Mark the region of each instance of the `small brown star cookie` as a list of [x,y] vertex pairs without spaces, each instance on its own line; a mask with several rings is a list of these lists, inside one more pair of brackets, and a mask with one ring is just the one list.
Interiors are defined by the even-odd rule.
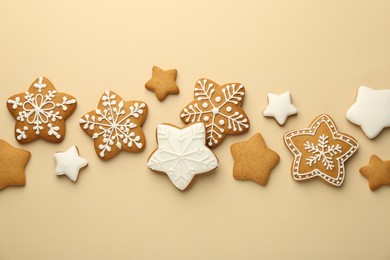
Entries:
[[22,149],[15,148],[5,141],[0,139],[0,190],[8,186],[25,186],[25,168],[31,156],[30,152]]
[[27,91],[10,97],[7,101],[7,108],[16,120],[15,129],[15,137],[18,142],[23,143],[28,143],[40,138],[50,142],[60,143],[65,137],[65,120],[73,113],[76,108],[76,100],[73,96],[63,93],[57,92],[53,84],[46,77],[40,77],[35,80]]
[[381,160],[378,156],[374,155],[372,155],[369,162],[369,165],[363,167],[359,170],[362,175],[367,178],[369,182],[369,186],[371,190],[375,190],[379,188],[384,185],[390,185],[390,160],[385,161]]
[[146,82],[145,87],[147,89],[154,92],[156,96],[159,101],[163,101],[169,94],[177,94],[179,93],[179,89],[176,83],[177,70],[176,69],[166,70],[166,71],[156,66],[154,66],[152,70],[152,77],[150,80]]
[[231,146],[231,152],[233,156],[234,160],[233,177],[238,180],[242,180],[249,179],[254,181],[259,184],[264,186],[267,184],[271,171],[279,162],[280,158],[278,154],[272,150],[267,147],[260,133],[257,133],[248,140],[243,142],[236,143]]
[[337,186],[341,186],[345,177],[345,168],[344,164],[357,150],[359,145],[354,138],[344,133],[340,133],[337,129],[335,123],[329,115],[323,114],[314,119],[309,127],[295,130],[287,132],[284,137],[285,144],[294,156],[294,160],[292,164],[292,177],[297,181],[303,181],[318,177],[322,180],[331,185]]

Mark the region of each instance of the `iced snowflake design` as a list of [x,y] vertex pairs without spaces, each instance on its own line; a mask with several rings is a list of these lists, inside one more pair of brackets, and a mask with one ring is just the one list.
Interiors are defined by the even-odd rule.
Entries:
[[313,155],[306,159],[307,163],[307,165],[312,166],[318,162],[321,161],[326,168],[326,170],[333,170],[334,166],[333,159],[334,156],[342,152],[341,146],[339,144],[333,145],[329,145],[329,137],[325,135],[320,135],[318,141],[318,145],[314,145],[314,144],[307,141],[304,145],[305,150],[306,150]]
[[153,170],[164,172],[167,174],[171,181],[178,189],[183,190],[188,186],[196,174],[204,173],[210,171],[218,166],[218,160],[208,147],[205,146],[205,126],[201,123],[197,123],[182,129],[171,126],[162,124],[158,125],[157,130],[158,148],[152,155],[148,161],[147,166]]
[[184,123],[203,122],[206,128],[206,133],[207,145],[213,148],[219,144],[227,134],[238,134],[246,132],[250,126],[248,118],[243,110],[241,106],[245,95],[245,87],[241,84],[231,83],[221,86],[210,80],[206,79],[199,79],[195,87],[195,100],[186,106],[181,112],[180,117]]
[[[317,117],[311,125],[307,128],[299,129],[287,132],[284,137],[285,144],[294,155],[294,160],[292,166],[292,175],[295,180],[302,181],[317,177],[334,186],[341,186],[345,177],[345,168],[344,164],[357,150],[359,145],[355,139],[348,135],[339,132],[330,116],[324,114]],[[309,142],[313,137],[317,139],[317,143]]]
[[15,127],[15,136],[18,141],[23,141],[27,139],[31,133],[37,135],[35,136],[47,135],[56,139],[59,140],[64,137],[59,132],[64,122],[67,111],[73,112],[77,100],[68,95],[57,92],[51,82],[43,77],[39,77],[38,80],[33,83],[29,90],[24,93],[13,96],[7,100],[8,108],[18,121],[17,125],[22,127]]
[[79,121],[81,126],[87,134],[89,134],[98,144],[96,152],[101,159],[106,159],[107,153],[112,153],[112,157],[117,154],[120,150],[135,151],[141,151],[144,147],[144,139],[143,132],[140,136],[136,134],[146,117],[146,103],[134,101],[124,102],[116,93],[107,90],[102,96],[98,109],[92,111],[84,115]]

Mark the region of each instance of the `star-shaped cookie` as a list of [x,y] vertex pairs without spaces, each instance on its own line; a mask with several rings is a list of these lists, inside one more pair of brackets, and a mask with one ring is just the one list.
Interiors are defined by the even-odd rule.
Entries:
[[367,178],[369,182],[369,186],[371,190],[375,190],[379,188],[384,185],[390,185],[390,160],[385,161],[381,160],[378,156],[374,155],[372,155],[369,162],[369,165],[363,167],[359,170],[362,175]]
[[285,143],[294,156],[294,160],[292,166],[292,175],[295,180],[300,181],[308,180],[312,178],[317,177],[329,184],[336,186],[341,186],[345,177],[345,169],[344,162],[348,159],[358,150],[358,142],[352,137],[343,133],[339,133],[333,121],[329,115],[324,115],[317,116],[308,128],[299,129],[287,132],[284,137]]
[[203,123],[196,123],[187,126],[181,129],[172,125],[164,124],[159,124],[157,127],[157,137],[158,147],[149,158],[147,164],[148,167],[153,170],[166,173],[175,187],[181,190],[185,190],[191,182],[195,175],[209,172],[218,166],[218,160],[208,147],[205,144],[205,128]]
[[55,168],[56,175],[61,175],[65,174],[67,176],[74,182],[77,180],[79,172],[80,169],[88,165],[88,161],[83,158],[79,156],[78,150],[76,146],[71,146],[67,151],[63,152],[58,152],[54,154],[56,162],[56,170]]
[[229,83],[221,86],[214,82],[208,79],[201,79],[196,82],[194,93],[194,100],[185,107],[180,113],[180,117],[185,124],[200,122],[204,123],[206,128],[206,143],[209,147],[214,148],[220,144],[228,134],[242,134],[248,131],[250,125],[249,120],[242,107],[245,94],[245,89],[243,85],[239,83]]
[[27,91],[10,97],[7,101],[7,108],[16,119],[15,130],[15,137],[18,142],[23,143],[28,143],[40,138],[50,142],[61,142],[65,136],[65,121],[73,112],[76,108],[76,100],[73,96],[63,93],[57,92],[53,84],[46,77],[40,77],[35,80]]
[[278,154],[272,150],[267,147],[260,133],[256,133],[248,141],[236,143],[231,146],[231,152],[234,158],[233,177],[239,180],[245,180],[247,179],[252,180],[259,184],[264,186],[267,185],[268,181],[271,171],[279,162],[280,158]]
[[361,86],[358,91],[355,103],[349,108],[346,114],[346,118],[353,123],[360,126],[367,137],[371,139],[375,138],[385,127],[390,127],[390,89],[379,90],[375,90],[367,87]]
[[269,117],[274,117],[277,122],[279,125],[283,125],[286,121],[288,117],[292,115],[297,114],[298,111],[296,107],[292,104],[290,92],[286,92],[279,95],[271,93],[268,94],[268,100],[269,104],[268,104],[263,113],[264,116]]
[[0,139],[0,190],[8,186],[25,186],[25,168],[31,156],[30,152],[22,149],[15,148],[5,141]]
[[145,87],[147,89],[154,92],[156,96],[159,101],[163,101],[169,94],[177,94],[179,93],[179,89],[176,83],[177,71],[176,69],[166,70],[166,71],[156,66],[154,66],[152,70],[152,78],[148,81],[146,82]]
[[108,160],[116,156],[122,150],[130,152],[140,152],[144,150],[146,143],[145,137],[141,127],[147,117],[148,109],[146,103],[139,101],[124,101],[119,95],[114,92],[107,90],[103,94],[98,104],[98,108],[84,115],[79,121],[81,127],[94,141],[94,145],[96,153],[101,160]]

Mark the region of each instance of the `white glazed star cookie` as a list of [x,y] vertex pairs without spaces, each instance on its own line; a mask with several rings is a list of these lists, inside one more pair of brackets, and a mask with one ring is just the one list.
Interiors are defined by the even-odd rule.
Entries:
[[56,170],[55,168],[56,175],[61,175],[65,174],[67,176],[74,182],[77,180],[79,172],[80,169],[88,165],[88,161],[83,158],[79,156],[78,150],[76,146],[71,146],[67,151],[63,152],[58,152],[54,154],[56,162]]
[[157,137],[158,147],[149,158],[147,164],[148,167],[153,170],[166,173],[174,185],[180,190],[186,189],[194,177],[196,175],[208,172],[214,169],[218,166],[218,160],[208,147],[205,144],[205,128],[203,123],[195,123],[181,129],[167,124],[161,124],[157,126]]
[[287,118],[291,115],[297,114],[298,111],[296,107],[292,104],[290,92],[286,92],[279,95],[271,93],[268,94],[268,101],[269,103],[263,113],[264,116],[269,117],[274,117],[278,124],[282,125],[286,122]]
[[390,127],[390,89],[379,90],[375,90],[367,87],[361,86],[358,91],[355,103],[349,108],[346,114],[346,118],[351,122],[355,124],[360,126],[368,138],[372,139],[376,137],[385,127]]

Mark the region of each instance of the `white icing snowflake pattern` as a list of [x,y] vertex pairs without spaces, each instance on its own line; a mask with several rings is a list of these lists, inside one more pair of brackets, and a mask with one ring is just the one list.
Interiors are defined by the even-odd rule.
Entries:
[[38,94],[29,91],[25,92],[23,97],[18,96],[8,99],[7,103],[12,105],[8,107],[13,110],[21,110],[17,113],[16,120],[27,123],[21,128],[16,128],[15,131],[17,135],[16,138],[19,141],[27,139],[27,135],[26,132],[30,129],[29,126],[32,126],[32,130],[36,135],[40,135],[44,131],[50,136],[54,136],[58,139],[61,139],[61,135],[58,132],[61,127],[53,125],[58,121],[63,120],[60,110],[64,111],[64,112],[68,110],[68,106],[76,103],[76,99],[70,99],[62,94],[62,101],[60,102],[54,101],[58,99],[58,94],[56,90],[48,90],[46,94],[42,94],[42,89],[47,87],[41,76],[35,84],[34,82],[33,87],[38,89]]
[[153,170],[164,172],[167,174],[171,181],[178,189],[183,190],[188,186],[196,174],[208,172],[214,169],[218,166],[218,160],[208,147],[205,146],[205,127],[203,123],[197,123],[182,129],[171,126],[162,124],[158,125],[157,130],[158,148],[152,155],[146,165]]
[[[217,146],[222,140],[225,135],[230,134],[245,133],[249,127],[249,121],[241,106],[245,93],[244,86],[240,84],[231,83],[221,87],[215,83],[207,79],[202,79],[197,81],[197,84],[195,88],[195,96],[196,100],[184,108],[181,113],[180,116],[184,123],[197,122],[203,122],[206,127],[207,144],[211,147]],[[227,131],[225,131],[224,127],[227,123]],[[200,106],[196,103],[200,101]]]
[[318,145],[314,145],[314,144],[308,141],[304,144],[304,148],[313,155],[306,159],[306,161],[307,165],[312,166],[320,161],[321,161],[326,168],[326,170],[333,170],[334,166],[333,159],[334,156],[341,153],[342,151],[341,147],[339,144],[335,145],[329,145],[329,137],[325,135],[320,135],[318,141]]
[[88,129],[92,131],[96,129],[99,131],[93,132],[92,139],[97,139],[102,137],[102,143],[100,143],[98,147],[99,151],[99,155],[102,159],[106,156],[106,152],[111,152],[114,145],[120,150],[122,149],[122,144],[126,145],[130,148],[134,146],[140,149],[144,148],[141,140],[141,136],[135,134],[135,128],[139,127],[134,121],[134,119],[138,119],[143,114],[146,107],[146,103],[136,102],[127,108],[125,107],[125,103],[121,98],[120,102],[117,102],[118,95],[107,90],[103,95],[101,99],[101,103],[104,108],[104,110],[98,109],[91,111],[95,113],[87,113],[84,117],[80,119],[80,124],[84,130]]

